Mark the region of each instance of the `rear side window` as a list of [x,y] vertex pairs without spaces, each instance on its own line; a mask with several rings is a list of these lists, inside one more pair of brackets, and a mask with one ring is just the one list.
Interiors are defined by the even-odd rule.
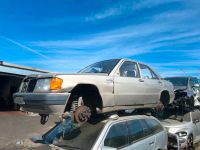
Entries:
[[138,141],[144,138],[145,137],[144,130],[144,122],[143,124],[142,120],[131,120],[133,121],[129,121],[127,122],[129,131],[129,137],[130,143],[133,143]]
[[147,130],[151,133],[149,134],[153,134],[159,132],[163,130],[163,128],[159,122],[153,119],[148,119],[144,121],[147,123],[149,130]]
[[115,124],[113,126],[112,125],[106,137],[104,142],[104,146],[112,147],[115,148],[119,148],[124,146],[128,144],[128,129],[126,123],[127,122],[124,122]]

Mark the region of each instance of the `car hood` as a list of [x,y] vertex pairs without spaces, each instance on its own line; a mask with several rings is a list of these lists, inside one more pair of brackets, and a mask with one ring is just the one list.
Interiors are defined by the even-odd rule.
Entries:
[[96,76],[108,76],[108,74],[104,73],[71,73],[67,74],[61,73],[48,73],[46,74],[32,74],[27,76],[26,78],[32,77],[41,78],[55,77],[58,76],[89,76],[87,75]]
[[176,120],[170,119],[167,119],[160,121],[162,125],[166,128],[181,128],[179,129],[185,128],[189,128],[190,126],[190,122],[182,121],[183,122]]

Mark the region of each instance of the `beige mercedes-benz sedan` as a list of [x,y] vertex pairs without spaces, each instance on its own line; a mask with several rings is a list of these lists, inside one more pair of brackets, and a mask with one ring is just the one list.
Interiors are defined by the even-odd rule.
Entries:
[[92,114],[109,112],[137,108],[151,108],[156,107],[158,103],[162,103],[165,106],[173,102],[174,96],[174,92],[173,85],[169,82],[161,79],[159,75],[152,70],[148,65],[131,60],[125,59],[113,59],[109,60],[101,61],[88,66],[75,74],[56,74],[34,75],[30,75],[25,78],[22,83],[18,93],[14,93],[14,101],[21,106],[24,111],[39,113],[43,118],[43,123],[45,116],[52,114],[61,114],[65,112],[73,112],[76,120],[79,122],[85,122]]

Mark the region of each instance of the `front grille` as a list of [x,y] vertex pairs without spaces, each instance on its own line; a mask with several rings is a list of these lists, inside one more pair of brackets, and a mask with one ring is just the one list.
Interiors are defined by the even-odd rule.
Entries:
[[36,84],[37,80],[36,78],[28,78],[24,80],[21,90],[21,92],[33,92]]

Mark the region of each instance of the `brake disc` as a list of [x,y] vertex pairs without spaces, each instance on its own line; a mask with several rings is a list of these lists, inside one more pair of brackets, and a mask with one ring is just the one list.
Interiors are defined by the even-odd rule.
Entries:
[[85,106],[79,106],[76,110],[74,114],[75,120],[77,122],[81,124],[85,123],[86,122],[87,122],[91,115],[91,111],[89,107]]

